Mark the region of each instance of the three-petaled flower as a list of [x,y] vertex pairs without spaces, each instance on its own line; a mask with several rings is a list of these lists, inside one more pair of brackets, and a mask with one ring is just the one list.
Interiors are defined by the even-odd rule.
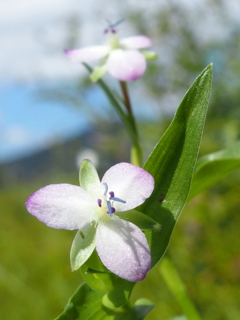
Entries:
[[120,40],[117,35],[114,26],[117,25],[110,25],[107,30],[108,35],[108,43],[105,45],[92,46],[73,50],[66,50],[65,54],[69,56],[74,62],[87,63],[91,61],[100,59],[99,63],[94,69],[90,77],[93,82],[97,81],[100,78],[107,72],[114,77],[122,81],[134,81],[143,76],[146,69],[146,59],[151,60],[156,58],[156,54],[154,52],[146,51],[139,51],[139,49],[144,49],[150,47],[152,43],[151,39],[143,35],[129,37]]
[[80,172],[80,187],[68,184],[57,184],[49,185],[37,191],[27,199],[26,204],[27,210],[33,215],[50,227],[70,230],[79,229],[73,242],[70,255],[71,265],[73,270],[78,269],[90,256],[95,248],[103,264],[112,272],[123,278],[133,282],[143,280],[150,268],[151,262],[151,257],[149,247],[145,235],[137,226],[130,222],[120,219],[114,212],[126,211],[135,208],[144,202],[152,193],[154,186],[154,180],[152,176],[143,169],[127,163],[119,163],[109,169],[104,175],[101,182],[100,181],[96,170],[90,160],[84,160],[81,165]]

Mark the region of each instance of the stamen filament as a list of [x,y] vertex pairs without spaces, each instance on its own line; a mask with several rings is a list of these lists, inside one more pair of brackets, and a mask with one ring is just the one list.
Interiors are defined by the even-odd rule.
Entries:
[[111,216],[112,216],[112,212],[113,213],[110,201],[107,201],[108,211],[108,212],[110,215]]
[[105,196],[106,196],[108,190],[108,186],[107,183],[104,182],[103,184],[105,187],[104,197]]
[[127,202],[119,198],[115,197],[111,197],[108,199],[115,201],[123,203],[125,203]]

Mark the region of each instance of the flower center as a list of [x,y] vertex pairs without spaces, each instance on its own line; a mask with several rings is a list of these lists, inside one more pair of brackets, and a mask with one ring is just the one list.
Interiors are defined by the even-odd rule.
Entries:
[[109,37],[109,44],[111,49],[114,50],[119,48],[120,47],[119,40],[118,36],[115,34],[111,34]]
[[105,206],[107,211],[105,212],[111,216],[116,211],[114,207],[113,206],[113,202],[115,201],[123,203],[125,203],[127,202],[119,198],[115,197],[114,192],[112,191],[108,192],[108,187],[107,183],[103,183],[105,190],[104,189],[103,199],[99,199],[97,200],[98,206],[104,209]]
[[110,20],[106,19],[107,24],[108,22],[108,26],[105,30],[104,28],[104,32],[105,34],[110,33],[114,34],[118,31],[116,31],[116,26],[117,26],[122,23],[125,19],[123,18],[121,19],[115,23],[113,25],[113,22],[112,24]]

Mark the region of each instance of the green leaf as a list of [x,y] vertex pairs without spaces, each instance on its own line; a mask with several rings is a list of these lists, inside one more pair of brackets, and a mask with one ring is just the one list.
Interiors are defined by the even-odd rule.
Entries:
[[116,212],[115,215],[124,220],[131,222],[139,227],[140,229],[145,230],[160,230],[160,224],[145,214],[142,213],[142,212],[135,210],[130,210],[128,211],[120,212]]
[[135,303],[135,307],[134,305],[132,315],[131,313],[129,318],[128,316],[128,320],[140,320],[144,319],[147,314],[154,308],[154,304],[149,300],[144,298],[140,298],[142,299],[138,299]]
[[72,271],[76,270],[84,264],[91,255],[93,251],[95,248],[95,241],[96,227],[94,223],[89,223],[80,230],[79,229],[74,239],[71,247],[70,256],[70,260]]
[[228,148],[219,151],[205,156],[201,157],[198,162],[195,170],[188,200],[193,198],[204,190],[208,188],[216,183],[235,170],[240,168],[240,140]]
[[149,300],[145,299],[141,299],[137,301],[133,307],[127,305],[122,308],[113,309],[109,309],[102,304],[102,298],[105,293],[98,292],[93,290],[85,284],[82,284],[70,299],[63,313],[54,320],[120,320],[141,320],[153,309],[153,304]]
[[94,82],[98,81],[107,71],[107,68],[105,64],[103,65],[97,65],[94,69],[90,76],[91,81]]
[[[94,290],[100,291],[105,293],[113,289],[115,284],[116,279],[119,279],[116,275],[112,274],[102,263],[95,249],[90,257],[81,268],[81,273],[84,280],[90,287]],[[93,270],[97,270],[94,273]]]
[[127,303],[129,299],[134,286],[135,286],[135,283],[119,278],[115,280],[115,282],[112,290],[105,294],[102,300],[103,304],[107,307],[111,309],[112,309],[123,306]]
[[109,308],[116,308],[121,306],[127,303],[130,297],[130,295],[135,284],[134,282],[130,282],[124,279],[120,278],[116,275],[110,272],[101,262],[95,250],[92,255],[86,263],[81,267],[82,277],[93,290],[104,292],[103,304]]
[[146,60],[154,60],[158,57],[157,53],[156,53],[152,51],[145,50],[141,50],[141,52],[144,56]]
[[83,278],[91,288],[92,289],[97,291],[106,293],[110,290],[112,290],[114,286],[114,282],[113,280],[116,276],[106,271],[101,272],[97,270],[94,274],[93,271],[94,269],[88,267],[85,263],[81,268],[81,273]]
[[167,130],[153,151],[143,168],[153,175],[155,182],[155,188],[152,194],[138,210],[147,214],[155,220],[162,226],[160,232],[146,231],[146,235],[151,248],[152,258],[152,267],[156,264],[163,255],[168,245],[170,237],[177,219],[182,211],[187,199],[198,153],[204,125],[209,100],[212,75],[212,65],[208,65],[197,78],[186,94],[178,109],[172,122]]

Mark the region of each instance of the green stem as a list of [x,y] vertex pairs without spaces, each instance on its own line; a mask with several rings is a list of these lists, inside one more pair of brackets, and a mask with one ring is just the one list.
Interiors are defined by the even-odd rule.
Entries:
[[126,108],[128,116],[129,123],[131,127],[132,127],[134,132],[134,136],[132,138],[131,161],[131,163],[140,167],[142,166],[142,150],[141,146],[139,142],[139,137],[137,128],[135,120],[132,109],[129,95],[126,82],[120,81],[120,85],[122,92],[124,100],[124,104]]
[[132,115],[133,116],[131,105],[130,98],[129,96],[126,82],[120,81],[120,85],[123,95],[126,108],[128,112],[128,114]]
[[[97,82],[104,92],[112,105],[118,114],[126,129],[130,137],[132,142],[131,159],[131,163],[137,166],[142,167],[142,149],[140,144],[136,125],[134,117],[132,111],[129,97],[125,81],[121,85],[124,98],[124,104],[127,110],[127,114],[123,111],[121,103],[117,100],[115,96],[102,79],[99,79]],[[83,64],[90,73],[94,70],[88,65],[89,64],[84,63]]]
[[184,283],[180,277],[176,269],[169,259],[165,256],[160,263],[160,267],[159,269],[161,274],[169,288],[172,293],[175,297],[182,309],[184,313],[188,320],[202,320],[197,310],[188,295],[186,287]]

